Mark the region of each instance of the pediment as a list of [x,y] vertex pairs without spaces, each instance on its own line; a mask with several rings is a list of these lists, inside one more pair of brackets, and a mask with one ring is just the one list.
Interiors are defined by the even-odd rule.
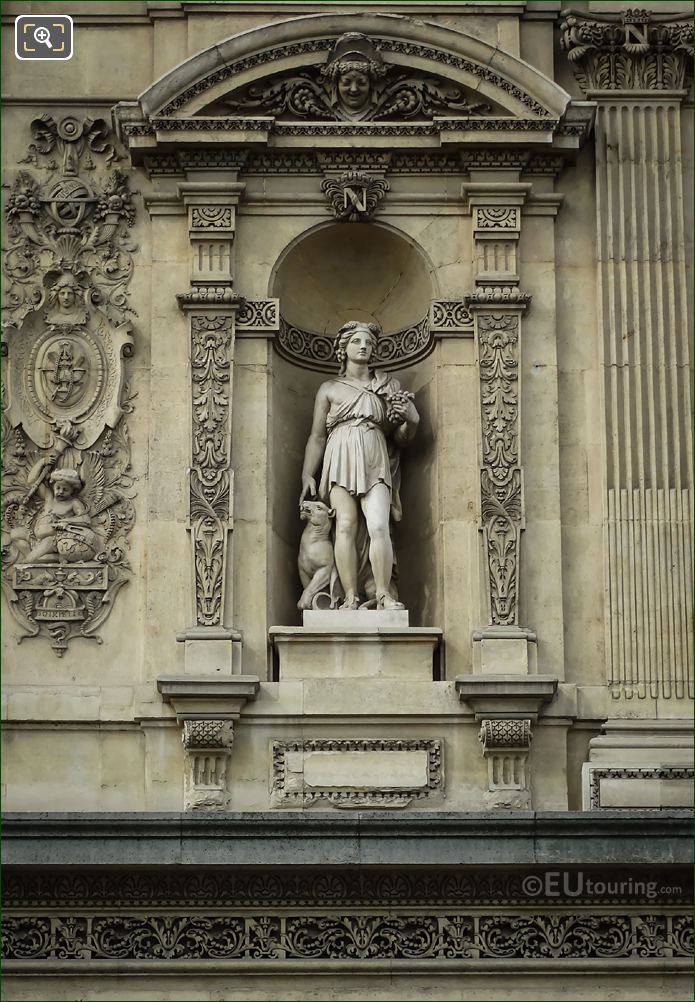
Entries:
[[556,134],[583,137],[585,126],[566,128],[570,96],[541,72],[509,53],[461,31],[400,16],[380,14],[330,14],[297,18],[236,35],[187,60],[145,91],[136,102],[118,105],[115,117],[131,149],[183,143],[195,132],[201,139],[235,145],[252,143],[285,145],[303,137],[305,142],[350,136],[410,139],[422,136],[424,145],[467,142],[474,133],[477,141],[514,141],[515,134],[535,143],[552,143]]
[[[274,62],[269,65],[275,71],[240,86],[233,77],[230,89],[199,110],[202,115],[252,115],[271,116],[277,121],[307,120],[352,122],[405,121],[429,121],[436,115],[497,116],[511,114],[510,108],[462,82],[459,76],[447,76],[442,52],[427,46],[397,45],[394,40],[381,37],[370,37],[360,32],[346,32],[334,41],[322,62],[311,62],[299,69],[294,67],[278,72]],[[414,65],[410,56],[418,54],[423,65]],[[547,110],[539,107],[534,109],[545,117]]]

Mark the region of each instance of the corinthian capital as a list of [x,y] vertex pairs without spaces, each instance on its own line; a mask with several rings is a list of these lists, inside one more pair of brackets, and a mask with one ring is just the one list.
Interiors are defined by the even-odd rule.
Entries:
[[687,14],[665,14],[644,9],[629,9],[613,14],[599,14],[567,9],[561,13],[561,44],[573,66],[576,78],[584,91],[617,90],[678,90],[684,87],[686,73],[693,56],[693,21]]

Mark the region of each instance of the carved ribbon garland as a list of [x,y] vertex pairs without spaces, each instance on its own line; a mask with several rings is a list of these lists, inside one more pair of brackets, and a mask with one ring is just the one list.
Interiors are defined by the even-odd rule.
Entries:
[[192,350],[192,465],[190,479],[190,517],[194,550],[196,623],[200,626],[222,626],[224,583],[231,493],[230,452],[230,383],[233,318],[228,316],[193,316],[191,324]]

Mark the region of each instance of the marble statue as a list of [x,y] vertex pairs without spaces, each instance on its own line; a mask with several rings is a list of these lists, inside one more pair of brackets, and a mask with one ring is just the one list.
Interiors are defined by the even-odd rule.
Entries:
[[[381,330],[376,324],[350,321],[341,328],[335,340],[335,353],[341,367],[338,376],[323,383],[317,392],[312,427],[305,451],[300,506],[310,497],[317,497],[335,511],[334,552],[337,579],[331,594],[331,606],[349,610],[367,606],[385,610],[405,608],[397,599],[394,577],[394,556],[389,522],[401,520],[399,450],[412,440],[420,420],[411,394],[403,392],[397,380],[369,366]],[[318,487],[316,477],[320,466]]]

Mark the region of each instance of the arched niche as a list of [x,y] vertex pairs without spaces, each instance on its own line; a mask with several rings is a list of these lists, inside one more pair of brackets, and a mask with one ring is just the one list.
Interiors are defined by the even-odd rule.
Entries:
[[[387,334],[419,322],[426,314],[438,291],[433,267],[419,244],[397,229],[373,224],[329,224],[311,229],[294,239],[278,257],[270,277],[268,295],[278,299],[283,319],[315,334],[334,336],[345,321],[355,319],[378,322]],[[309,436],[316,390],[333,373],[304,367],[274,351],[272,358],[271,412],[269,416],[272,543],[270,557],[272,589],[270,618],[273,623],[300,624],[301,615],[295,606],[301,592],[296,562],[303,525],[298,516],[301,472],[306,441]],[[437,576],[434,539],[437,517],[434,397],[431,391],[435,362],[432,355],[412,366],[392,372],[405,388],[415,393],[422,421],[415,440],[402,454],[404,518],[394,529],[401,594],[411,613],[411,623],[429,625],[433,615]]]

